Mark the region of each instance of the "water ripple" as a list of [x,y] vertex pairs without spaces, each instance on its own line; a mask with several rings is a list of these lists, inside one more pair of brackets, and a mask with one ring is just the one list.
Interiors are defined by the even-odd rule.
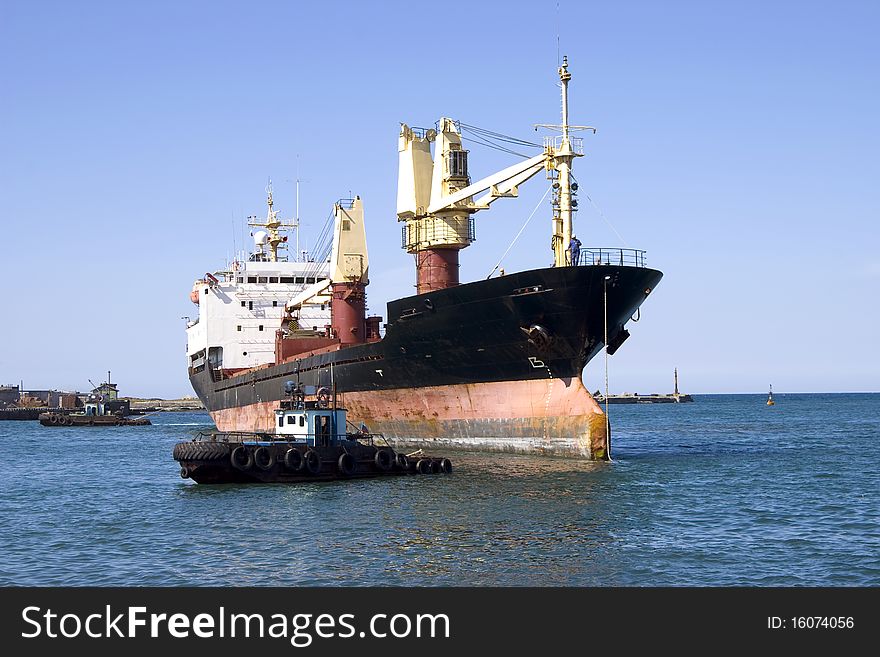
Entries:
[[[706,396],[684,405],[614,407],[614,462],[599,464],[506,455],[454,454],[455,470],[451,476],[411,477],[295,485],[201,486],[180,479],[170,453],[174,443],[211,424],[205,414],[171,413],[154,416],[153,427],[94,429],[46,429],[33,422],[0,422],[0,436],[6,447],[0,482],[0,585],[420,585],[573,585],[880,586],[880,476],[877,472],[880,395],[787,395],[769,410],[758,396]],[[47,440],[62,439],[63,447],[47,450]]]

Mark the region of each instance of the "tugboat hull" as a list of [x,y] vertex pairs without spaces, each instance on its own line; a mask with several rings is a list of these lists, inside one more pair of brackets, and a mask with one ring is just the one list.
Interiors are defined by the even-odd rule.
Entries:
[[52,427],[78,426],[83,427],[120,426],[144,426],[151,425],[151,421],[146,418],[129,419],[124,417],[109,415],[96,415],[92,416],[73,414],[49,413],[43,413],[38,418],[41,425]]
[[190,478],[200,484],[245,483],[291,483],[413,474],[449,473],[453,469],[449,459],[424,456],[411,458],[394,452],[391,448],[362,444],[352,439],[328,446],[309,446],[272,439],[268,436],[256,436],[249,440],[243,440],[240,434],[229,439],[222,434],[216,434],[210,438],[178,443],[171,454],[181,465],[181,477]]

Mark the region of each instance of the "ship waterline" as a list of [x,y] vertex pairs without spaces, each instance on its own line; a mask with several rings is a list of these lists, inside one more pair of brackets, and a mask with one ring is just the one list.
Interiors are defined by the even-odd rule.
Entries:
[[[340,395],[340,401],[347,409],[350,420],[357,425],[364,424],[373,432],[380,432],[396,447],[422,447],[538,454],[601,460],[607,458],[608,450],[605,415],[578,377],[563,379],[553,378],[522,381],[493,382],[354,392]],[[274,432],[276,400],[211,411],[211,416],[220,431]]]

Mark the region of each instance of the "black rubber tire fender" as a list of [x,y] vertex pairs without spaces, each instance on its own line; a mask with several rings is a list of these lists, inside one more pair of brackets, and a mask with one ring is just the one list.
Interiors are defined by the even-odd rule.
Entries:
[[440,462],[440,469],[442,473],[446,474],[450,474],[453,468],[451,460],[447,458],[443,458]]
[[274,453],[268,446],[258,446],[253,454],[254,462],[258,468],[265,471],[269,471],[274,467],[276,460]]
[[304,460],[305,470],[312,475],[316,475],[320,472],[321,466],[321,460],[317,451],[310,449],[305,454],[303,458]]
[[184,455],[185,453],[186,447],[189,443],[180,442],[175,445],[172,451],[172,458],[177,461],[186,460]]
[[59,422],[59,416],[54,414],[53,414],[48,417],[49,424],[53,425],[57,425]]
[[398,453],[396,457],[396,463],[399,468],[405,471],[409,469],[410,465],[410,461],[406,454]]
[[237,469],[244,471],[248,470],[254,465],[254,457],[252,452],[243,445],[238,445],[232,452],[230,456],[231,464]]
[[377,468],[382,471],[389,471],[393,466],[396,460],[396,454],[390,449],[378,449],[374,456],[374,461]]
[[346,476],[351,476],[356,471],[356,462],[353,456],[349,452],[344,452],[339,457],[337,461],[337,466],[340,473]]
[[419,459],[416,464],[416,471],[420,474],[431,474],[433,470],[432,468],[430,459]]
[[224,443],[220,443],[197,441],[177,443],[173,449],[172,455],[175,460],[182,461],[205,461],[222,460],[229,457],[229,446]]
[[284,463],[287,468],[292,471],[299,471],[303,469],[305,461],[301,452],[295,448],[291,448],[286,451],[284,458]]

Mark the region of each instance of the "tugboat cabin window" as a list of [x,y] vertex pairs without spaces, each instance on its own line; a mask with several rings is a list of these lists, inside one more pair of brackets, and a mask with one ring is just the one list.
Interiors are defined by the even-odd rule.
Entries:
[[[278,419],[278,426],[283,428],[284,422],[283,416],[279,416]],[[288,423],[290,419],[290,417],[289,416],[288,419]]]
[[[289,425],[293,425],[296,423],[296,419],[293,415],[288,415],[287,418],[287,424]],[[302,418],[299,419],[302,420]]]
[[263,331],[264,329],[264,325],[259,325],[258,328],[259,331]]
[[299,425],[300,427],[304,427],[305,425],[305,418],[302,416],[300,416],[299,421]]
[[316,441],[319,446],[329,446],[331,441],[330,430],[330,418],[324,414],[315,418],[316,430],[315,432],[316,436]]
[[299,284],[304,284],[305,282],[305,277],[295,277],[296,283]]
[[247,282],[250,283],[256,283],[258,278],[249,276],[247,279]]
[[253,301],[249,301],[248,304],[248,308],[249,310],[253,310]]
[[295,281],[294,277],[281,277],[279,282],[286,284],[294,284]]
[[278,277],[270,277],[269,279],[269,283],[278,283],[279,281]]
[[245,307],[246,306],[246,302],[245,301],[241,301],[241,307]]
[[258,277],[258,283],[263,283],[263,284],[267,283],[267,277]]

